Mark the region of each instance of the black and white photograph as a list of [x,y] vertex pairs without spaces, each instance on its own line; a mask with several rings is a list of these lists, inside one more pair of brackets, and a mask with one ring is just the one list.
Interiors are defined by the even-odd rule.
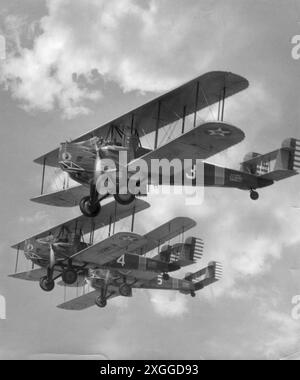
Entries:
[[300,0],[0,0],[0,167],[1,171],[0,254],[0,360],[93,361],[96,375],[121,375],[129,378],[140,375],[200,375],[201,362],[215,360],[300,360]]

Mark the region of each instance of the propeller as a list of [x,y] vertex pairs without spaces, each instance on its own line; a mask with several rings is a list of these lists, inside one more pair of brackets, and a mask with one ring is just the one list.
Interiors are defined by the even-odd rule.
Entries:
[[55,249],[63,248],[72,247],[72,243],[64,242],[60,241],[53,236],[54,235],[49,235],[49,236],[45,238],[37,239],[37,243],[41,244],[42,245],[47,245],[49,248],[49,265],[50,269],[53,269],[56,264],[57,260],[56,258]]

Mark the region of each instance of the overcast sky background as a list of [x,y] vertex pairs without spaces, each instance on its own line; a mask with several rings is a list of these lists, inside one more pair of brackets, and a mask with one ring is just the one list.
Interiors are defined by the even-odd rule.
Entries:
[[[133,299],[112,301],[104,311],[94,308],[78,314],[59,310],[54,307],[63,301],[63,287],[50,294],[43,293],[37,284],[21,282],[7,278],[14,270],[15,253],[9,246],[50,226],[74,216],[75,210],[54,209],[31,203],[28,198],[39,194],[41,169],[32,163],[33,159],[57,146],[60,142],[88,131],[108,120],[189,79],[211,70],[228,70],[246,77],[250,82],[250,88],[230,101],[226,109],[226,120],[243,129],[247,135],[244,142],[210,161],[236,167],[246,153],[252,151],[264,153],[279,147],[286,137],[300,137],[299,77],[300,62],[291,58],[291,38],[300,32],[300,2],[295,0],[236,1],[162,0],[57,0],[41,1],[0,0],[0,33],[7,38],[7,59],[0,64],[1,170],[0,293],[7,299],[7,319],[0,322],[0,358],[41,358],[92,356],[119,359],[165,359],[268,358],[297,357],[300,350],[300,322],[291,318],[291,298],[300,292],[300,211],[292,206],[300,206],[300,179],[295,177],[260,192],[262,198],[256,203],[250,201],[248,193],[235,190],[207,189],[203,206],[185,208],[183,200],[175,196],[168,198],[151,197],[152,208],[137,217],[137,233],[144,233],[176,216],[194,217],[199,225],[190,233],[206,241],[206,254],[201,266],[214,259],[223,262],[225,278],[193,299],[172,293],[136,291]],[[211,113],[207,112],[203,119],[212,120]],[[20,269],[29,268],[25,261]]]

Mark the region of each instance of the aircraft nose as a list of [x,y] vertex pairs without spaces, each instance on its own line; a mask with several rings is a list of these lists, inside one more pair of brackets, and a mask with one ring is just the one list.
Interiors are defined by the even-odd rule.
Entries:
[[72,155],[71,150],[69,144],[65,143],[62,143],[60,147],[59,154],[59,161],[68,162],[70,162],[72,159]]

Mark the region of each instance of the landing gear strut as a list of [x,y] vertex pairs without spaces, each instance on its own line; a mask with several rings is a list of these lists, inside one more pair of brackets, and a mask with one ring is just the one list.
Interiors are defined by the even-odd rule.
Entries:
[[255,201],[259,199],[259,195],[258,192],[252,189],[250,192],[250,198]]
[[105,308],[107,305],[107,300],[106,296],[107,290],[106,286],[104,290],[102,287],[101,291],[101,295],[97,298],[96,297],[95,304],[100,308]]

